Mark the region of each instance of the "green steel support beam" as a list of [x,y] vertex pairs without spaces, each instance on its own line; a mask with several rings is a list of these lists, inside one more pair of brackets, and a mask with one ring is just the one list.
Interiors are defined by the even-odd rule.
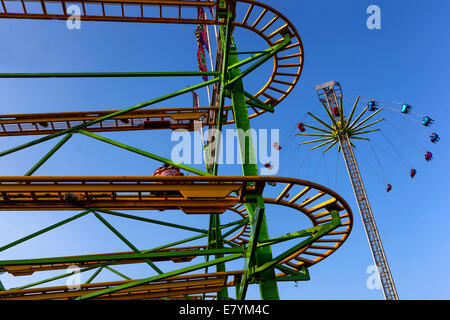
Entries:
[[93,274],[85,283],[86,284],[87,284],[91,283],[102,270],[103,270],[104,266],[102,266],[98,268]]
[[245,221],[237,225],[233,228],[231,229],[227,232],[222,235],[220,239],[221,240],[223,241],[226,237],[236,231],[240,228],[244,226],[247,222]]
[[59,257],[31,259],[11,260],[4,260],[0,261],[0,266],[32,265],[45,264],[72,263],[90,262],[97,261],[107,261],[105,262],[124,260],[142,260],[154,258],[167,258],[174,257],[195,256],[199,256],[221,254],[235,254],[239,253],[241,257],[243,253],[243,249],[240,247],[235,248],[227,248],[203,250],[166,251],[160,252],[149,252],[143,251],[140,253],[120,253],[101,255],[78,256],[64,257]]
[[66,134],[75,132],[87,127],[111,118],[131,112],[148,106],[154,104],[161,102],[192,91],[209,85],[219,81],[219,78],[214,78],[204,82],[160,97],[122,110],[117,111],[112,113],[87,122],[73,127],[69,129],[63,130],[32,141],[10,149],[0,152],[0,157],[10,154],[15,152],[38,144],[55,138]]
[[[142,253],[146,253],[155,251],[184,243],[200,239],[201,238],[203,238],[207,235],[201,235],[197,236],[178,241],[161,246],[148,250],[142,251]],[[73,272],[54,277],[50,278],[26,285],[19,287],[15,288],[13,288],[18,290],[27,288],[49,282],[66,277],[67,277],[75,273],[75,271]],[[93,266],[87,267],[80,270],[80,273],[91,270],[97,268],[101,269],[106,265],[112,264],[113,263],[117,261],[118,260],[110,260],[110,261],[100,264]],[[94,277],[91,277],[90,281],[92,281]],[[101,272],[98,270],[97,269],[98,272],[95,273]]]
[[182,164],[176,163],[170,160],[156,155],[140,149],[127,145],[99,135],[81,129],[77,131],[82,134],[103,142],[107,143],[112,145],[132,152],[161,162],[179,167],[181,169],[197,174],[201,176],[212,176],[212,175],[204,171],[193,168]]
[[[222,65],[221,67],[219,95],[219,109],[217,114],[216,125],[216,137],[214,152],[214,161],[212,169],[212,173],[215,177],[218,173],[218,163],[221,140],[221,134],[223,122],[223,115],[225,100],[225,90],[226,92],[225,84],[228,78],[228,68],[229,52],[230,38],[232,34],[232,23],[233,19],[232,12],[226,12],[226,24],[220,27],[219,31],[221,36],[220,38],[222,42],[221,45],[223,49]],[[221,229],[217,227],[220,225],[220,215],[216,214],[211,214],[210,216],[208,240],[208,248],[219,248],[223,247],[223,243],[219,240],[222,238],[221,233]],[[217,300],[228,300],[228,290],[225,286],[222,290],[217,293]],[[217,264],[216,267],[217,272],[221,272],[225,271],[225,264]],[[223,255],[216,255],[215,258],[219,259],[223,257]],[[208,256],[206,260],[210,260]]]
[[141,285],[147,283],[164,279],[173,276],[179,275],[204,268],[208,266],[212,266],[219,263],[223,263],[241,258],[243,254],[234,254],[229,256],[198,264],[188,267],[172,271],[154,276],[113,287],[83,295],[74,300],[82,300],[91,298],[111,293]]
[[[142,252],[138,249],[115,228],[105,219],[99,214],[98,213],[94,211],[94,215],[109,229],[120,239],[130,248],[135,252],[139,254]],[[161,274],[163,273],[156,265],[149,260],[148,259],[144,259],[145,262],[153,269],[158,273]]]
[[195,71],[193,72],[187,71],[189,72],[98,72],[76,73],[0,73],[0,78],[94,78],[117,77],[181,77],[204,76],[218,76],[219,72],[212,71],[200,72]]
[[253,106],[266,111],[273,113],[274,111],[274,107],[269,103],[265,103],[260,100],[249,93],[245,91],[244,93],[245,95],[249,100],[247,103]]
[[174,228],[197,232],[201,233],[206,234],[208,231],[204,229],[199,229],[191,227],[175,224],[147,218],[132,215],[113,211],[112,210],[102,209],[100,209],[96,208],[91,210],[95,211],[100,212],[107,214],[126,218],[145,222],[162,225]]
[[304,230],[312,232],[312,235],[303,241],[282,253],[272,260],[262,265],[256,269],[255,273],[266,271],[264,270],[270,269],[279,264],[285,259],[292,255],[322,236],[338,227],[341,223],[338,211],[333,209],[330,213],[332,221],[328,223]]
[[[94,269],[101,267],[107,263],[103,263],[102,265],[89,266],[80,270],[79,271],[75,270],[71,272],[63,274],[43,280],[29,284],[18,287],[12,288],[9,290],[20,290],[32,287],[38,285],[57,280],[67,277],[68,277],[78,272],[81,273]],[[91,282],[93,278],[91,275]]]
[[69,133],[62,139],[37,163],[24,175],[26,176],[30,176],[33,174],[57,151],[71,138],[72,134],[73,133]]
[[[223,115],[225,98],[226,82],[228,78],[228,68],[229,52],[230,40],[232,33],[231,27],[232,19],[232,12],[227,12],[226,24],[219,29],[222,41],[223,54],[222,67],[220,78],[219,101],[218,100],[219,109],[217,114],[216,125],[216,129],[219,134],[222,130],[223,119]],[[219,153],[221,141],[220,137],[220,133],[216,138],[214,161],[213,171],[213,175],[217,175],[218,171],[218,165]]]
[[61,221],[57,223],[45,228],[31,234],[20,239],[10,243],[4,246],[0,247],[0,252],[24,242],[35,237],[54,229],[67,223],[75,220],[82,217],[91,212],[90,210],[87,210],[83,212]]
[[278,269],[288,275],[284,276],[281,276],[277,277],[278,282],[279,281],[309,281],[310,277],[308,269],[304,266],[302,268],[302,272],[297,271],[283,265],[278,265],[274,268]]
[[317,232],[318,228],[319,227],[313,227],[308,229],[307,229],[287,234],[287,235],[282,236],[275,238],[273,238],[267,241],[261,242],[258,245],[258,247],[261,247],[269,245],[269,246],[280,243],[286,241],[302,237],[305,237],[310,236],[316,232]]
[[[231,94],[233,114],[237,131],[238,141],[243,173],[246,176],[258,176],[258,168],[256,162],[256,158],[251,135],[246,140],[245,133],[250,132],[250,124],[246,102],[245,93],[242,80],[242,74],[239,68],[234,68],[230,73],[230,78],[234,80],[230,83],[230,92]],[[261,298],[265,300],[278,300],[279,298],[277,283],[275,277],[274,269],[266,271],[259,275],[259,283]],[[267,262],[272,259],[271,247],[265,247],[256,249],[254,261],[251,263],[256,266]],[[266,219],[264,213],[261,218],[261,223],[258,241],[264,241],[269,239]],[[245,203],[249,216],[250,222],[252,225],[255,218],[255,213],[256,205],[253,203]],[[233,65],[239,62],[238,55],[230,54],[229,64]],[[235,53],[237,52],[233,37],[231,38],[230,53]],[[282,42],[285,46],[286,39]],[[251,231],[255,234],[255,230]]]
[[133,280],[127,276],[116,270],[111,267],[107,266],[103,267],[105,268],[116,274],[126,280]]
[[244,272],[241,279],[240,285],[238,286],[237,297],[238,300],[242,300],[245,299],[248,287],[249,282],[249,278],[251,277],[254,266],[255,258],[255,254],[257,247],[259,236],[265,208],[263,199],[261,195],[256,195],[256,205],[254,215],[252,220],[251,229],[251,233],[249,241],[246,249],[245,256]]

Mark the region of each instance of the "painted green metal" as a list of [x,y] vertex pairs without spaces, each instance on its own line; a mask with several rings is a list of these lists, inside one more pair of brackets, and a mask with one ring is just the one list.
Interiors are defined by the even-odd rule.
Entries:
[[79,270],[76,270],[66,273],[53,277],[49,278],[36,282],[25,285],[18,287],[12,288],[9,290],[19,290],[28,288],[42,284],[57,280],[68,277],[75,274],[76,273],[81,273],[95,269],[101,267],[107,263],[103,263],[105,264],[87,267]]
[[[136,247],[125,237],[115,228],[105,219],[99,214],[98,213],[94,211],[94,215],[109,229],[120,239],[130,248],[137,253],[141,253],[141,251]],[[145,262],[153,269],[159,274],[163,273],[156,265],[149,260],[148,259],[144,259]]]
[[134,111],[175,97],[201,88],[212,84],[220,80],[218,78],[214,78],[204,82],[160,97],[122,110],[117,111],[112,113],[87,122],[73,127],[69,129],[63,130],[32,141],[10,149],[0,152],[0,157],[7,155],[26,148],[55,138],[66,134],[75,132],[90,126],[108,119]]
[[26,176],[30,176],[33,174],[57,151],[71,138],[72,134],[73,133],[69,133],[62,139],[37,163],[24,175]]
[[[226,12],[226,21],[225,25],[220,27],[219,31],[220,35],[221,45],[223,52],[219,86],[219,102],[218,100],[219,109],[217,113],[216,124],[216,133],[220,133],[215,135],[214,162],[212,168],[212,175],[218,175],[218,163],[221,140],[221,134],[223,122],[223,117],[225,97],[225,86],[228,75],[228,65],[230,38],[232,33],[231,24],[233,20],[233,16],[231,12]],[[222,240],[221,229],[217,227],[220,225],[220,216],[217,214],[211,214],[210,217],[208,239],[208,249],[213,248],[223,248]],[[217,293],[217,300],[228,300],[228,289],[225,287]],[[216,265],[217,272],[222,272],[226,270],[224,262]],[[215,255],[215,259],[219,259],[224,256],[219,254],[220,255]],[[207,256],[205,260],[209,261],[209,256]]]
[[311,243],[315,240],[321,237],[325,234],[333,230],[339,226],[341,222],[338,211],[332,209],[330,213],[332,221],[328,223],[313,227],[305,230],[306,232],[310,232],[312,233],[308,238],[289,249],[285,251],[276,257],[274,259],[263,264],[256,269],[255,272],[262,272],[273,267],[294,253],[298,251]]
[[126,280],[132,280],[132,279],[120,272],[113,268],[109,266],[106,266],[103,268],[107,269],[123,278]]
[[[258,170],[256,162],[256,158],[251,135],[246,140],[245,133],[250,132],[250,125],[246,102],[245,91],[243,85],[240,69],[235,67],[230,73],[230,78],[235,80],[229,83],[233,110],[233,114],[237,131],[237,134],[243,173],[246,176],[258,176]],[[279,299],[278,289],[274,271],[275,270],[267,270],[261,274],[258,280],[262,299],[275,300]],[[261,248],[256,250],[253,263],[257,265],[264,263],[272,259],[271,247]],[[264,214],[261,218],[261,222],[260,230],[258,234],[258,241],[264,241],[269,239],[267,224]],[[238,55],[232,54],[237,52],[233,37],[231,36],[229,65],[238,63]],[[245,203],[249,215],[251,226],[255,218],[255,213],[256,205],[253,203]],[[245,290],[239,288],[241,294],[240,298],[245,300]],[[252,228],[251,232],[256,235],[255,230]]]
[[[161,246],[148,250],[141,251],[142,253],[146,253],[163,249],[199,239],[203,238],[207,235],[200,235],[197,236],[178,241]],[[24,289],[38,285],[46,283],[73,275],[75,272],[75,271],[68,273],[53,277],[33,283],[22,286],[21,287],[11,288],[17,290]],[[101,269],[106,265],[111,264],[118,260],[110,260],[110,261],[97,265],[84,268],[79,271],[80,273],[94,269],[98,268]],[[91,276],[91,282],[93,278]],[[101,270],[96,270],[99,272]]]
[[92,282],[96,277],[103,269],[105,267],[101,266],[103,267],[99,267],[91,276],[85,283],[86,284],[88,284]]
[[216,265],[223,262],[223,263],[241,258],[243,254],[234,254],[222,258],[198,264],[184,268],[172,271],[166,273],[143,279],[120,285],[106,289],[83,295],[74,300],[82,300],[122,290],[130,288],[153,281],[161,280],[169,277],[178,275],[201,269],[202,269],[208,266]]
[[162,221],[146,218],[133,215],[117,212],[111,210],[103,209],[96,208],[91,210],[95,211],[100,212],[111,215],[118,216],[126,218],[145,222],[162,225],[174,228],[197,232],[201,233],[206,234],[208,231],[204,229],[200,229],[181,225],[177,224],[170,223]]
[[[292,248],[289,252],[305,246],[335,225],[335,216],[338,212],[332,211],[333,222],[269,240],[264,201],[261,194],[246,194],[245,204],[248,214],[248,218],[221,225],[219,214],[210,214],[209,230],[200,229],[112,211],[99,208],[93,208],[0,248],[2,251],[78,218],[91,212],[135,253],[97,255],[0,261],[0,266],[49,264],[106,261],[100,264],[81,269],[81,272],[97,269],[86,283],[90,283],[102,270],[107,269],[128,280],[132,279],[109,266],[115,262],[130,259],[148,263],[158,274],[154,276],[121,285],[79,296],[77,300],[93,298],[150,282],[155,281],[201,269],[215,266],[218,272],[225,271],[225,263],[245,257],[244,273],[236,286],[238,299],[245,299],[248,284],[259,284],[262,299],[279,300],[277,281],[302,281],[309,280],[309,272],[304,266],[300,272],[279,264],[286,254],[272,258],[271,245],[292,239],[309,236],[309,238]],[[213,79],[101,117],[71,128],[54,133],[0,153],[1,157],[34,145],[65,135],[63,139],[54,147],[34,166],[25,175],[31,175],[40,167],[76,132],[115,146],[182,169],[203,176],[213,176],[218,174],[218,162],[221,139],[216,140],[216,151],[213,168],[207,172],[186,166],[137,148],[89,132],[89,126],[151,105],[212,84],[218,83],[219,92],[217,104],[219,108],[216,120],[216,128],[220,133],[224,121],[225,97],[231,98],[233,115],[238,135],[238,139],[243,175],[248,176],[258,176],[258,170],[252,137],[245,134],[251,129],[247,109],[248,105],[269,112],[274,112],[273,104],[263,102],[244,90],[243,79],[286,47],[291,41],[290,33],[282,33],[283,39],[264,51],[238,52],[234,43],[232,22],[233,18],[232,8],[218,10],[219,17],[225,20],[219,31],[223,54],[220,71],[200,72],[110,72],[88,73],[0,73],[0,78],[50,78],[135,77],[182,77],[213,76]],[[103,217],[100,213],[196,232],[201,234],[148,250],[141,251],[135,246]],[[205,256],[206,262],[164,273],[151,262],[151,258],[180,257],[185,256]],[[251,228],[249,244],[240,246],[224,239],[243,226],[249,221]],[[208,242],[207,248],[202,250],[189,250],[164,252],[159,250],[206,237]],[[21,287],[26,288],[66,277],[74,273],[68,273]],[[217,299],[228,299],[228,292],[226,286],[217,293]],[[240,62],[237,56],[244,53],[256,53]],[[284,272],[286,276],[275,278],[275,268]],[[222,234],[222,230],[229,227],[233,228]],[[225,4],[222,0],[218,7],[222,8]],[[209,261],[209,256],[215,256],[214,260]],[[244,72],[239,69],[246,65]]]
[[[286,33],[282,36],[284,37],[283,41],[273,47],[268,54],[264,55],[262,58],[252,65],[243,71],[230,78],[229,82],[227,83],[230,85],[246,76],[271,58],[281,50],[287,46],[291,41],[291,39],[290,35]],[[237,58],[237,57],[236,53],[232,56]],[[236,52],[238,51],[233,51]]]
[[0,266],[25,265],[52,264],[63,263],[74,263],[98,261],[108,261],[131,260],[142,260],[154,258],[182,257],[189,256],[199,256],[221,254],[234,254],[239,253],[242,257],[243,253],[243,248],[239,247],[237,248],[226,248],[202,250],[192,250],[160,252],[146,252],[144,251],[140,253],[120,253],[114,254],[81,256],[61,257],[31,259],[9,260],[4,260],[0,261]]
[[64,220],[45,228],[31,234],[22,238],[12,242],[4,246],[0,247],[0,252],[1,252],[12,247],[31,239],[40,235],[56,228],[70,222],[82,217],[91,212],[90,210],[87,210],[74,216]]
[[179,167],[181,169],[203,176],[212,176],[210,173],[200,170],[191,167],[186,165],[174,162],[168,159],[134,147],[113,140],[93,133],[85,130],[81,129],[77,131],[82,134],[98,140],[115,146],[132,152],[161,162]]
[[[339,142],[339,135],[343,133],[347,135],[350,139],[363,140],[370,140],[367,138],[357,136],[364,134],[379,131],[379,129],[368,130],[364,131],[362,130],[369,128],[378,123],[385,120],[384,118],[377,120],[365,125],[363,125],[383,110],[383,107],[374,112],[363,120],[358,122],[367,111],[369,107],[365,107],[361,113],[352,121],[353,117],[360,98],[359,96],[355,102],[347,119],[345,117],[341,98],[339,104],[336,99],[335,104],[339,106],[340,113],[339,117],[334,117],[330,112],[330,107],[327,107],[323,101],[321,101],[322,105],[331,121],[331,125],[308,111],[308,115],[310,116],[324,126],[324,128],[319,128],[311,125],[303,124],[304,126],[320,132],[326,133],[327,134],[307,133],[300,133],[296,135],[304,136],[325,137],[327,138],[305,141],[299,144],[307,144],[319,142],[324,142],[309,149],[311,150],[309,151],[325,146],[327,147],[322,151],[324,153],[329,150]],[[338,146],[338,151],[342,150],[340,144]],[[354,146],[351,141],[350,140],[350,145]]]
[[188,72],[101,72],[79,73],[0,73],[0,78],[94,78],[117,77],[177,77],[210,76],[218,76],[219,72],[214,71],[196,72],[186,71]]
[[256,205],[254,215],[251,222],[251,233],[249,241],[246,249],[245,256],[244,272],[242,276],[241,281],[236,294],[238,300],[245,298],[249,282],[249,279],[255,266],[255,254],[258,242],[260,232],[261,228],[262,218],[264,216],[264,212],[265,208],[263,199],[261,195],[256,195]]
[[273,113],[274,111],[274,107],[269,103],[265,103],[260,100],[249,93],[245,91],[244,94],[250,100],[246,102],[250,105],[269,112]]

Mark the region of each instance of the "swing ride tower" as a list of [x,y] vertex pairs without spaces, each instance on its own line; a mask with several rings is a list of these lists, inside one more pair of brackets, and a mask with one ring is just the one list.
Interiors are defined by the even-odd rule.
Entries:
[[[220,129],[225,125],[235,125],[241,135],[250,129],[250,119],[267,112],[272,113],[298,82],[303,65],[303,47],[298,33],[289,20],[275,9],[254,0],[228,1],[114,0],[123,14],[110,14],[108,0],[80,0],[82,21],[136,22],[218,26],[219,51],[215,71],[66,73],[19,73],[0,74],[0,78],[66,78],[145,77],[212,77],[200,83],[121,110],[0,115],[0,135],[4,138],[15,136],[42,136],[21,145],[0,152],[0,158],[57,138],[62,139],[22,176],[0,176],[0,211],[82,211],[70,217],[11,242],[0,244],[0,254],[60,227],[89,215],[117,236],[129,251],[51,257],[8,259],[0,256],[0,272],[22,277],[39,274],[43,271],[53,272],[51,277],[9,289],[0,283],[0,300],[83,299],[229,299],[229,288],[236,288],[236,299],[245,299],[249,285],[258,285],[261,299],[279,300],[278,281],[306,281],[310,279],[309,268],[331,255],[345,242],[351,232],[353,221],[351,208],[336,192],[312,182],[287,177],[259,177],[257,165],[249,161],[255,154],[252,139],[237,136],[242,164],[242,176],[220,176],[216,150],[220,150],[220,134],[204,146],[214,162],[206,171],[173,161],[164,157],[103,136],[102,132],[113,132],[186,129],[193,131],[200,120],[203,127]],[[119,171],[117,176],[38,176],[34,175],[57,151],[68,143],[73,135],[79,135],[186,171],[196,176],[122,176]],[[109,217],[121,218],[162,228],[195,233],[190,237],[179,239],[175,237],[168,243],[154,247],[139,248],[109,221]],[[1,0],[0,19],[39,19],[68,20],[67,2],[63,0],[35,1],[41,10],[27,11],[27,2],[21,2],[23,10],[8,11],[9,0]],[[146,108],[153,105],[214,84],[214,104],[207,107]],[[266,217],[272,207],[284,208],[305,216],[311,224],[305,228],[284,222],[283,227],[296,229],[280,235],[270,235]],[[233,33],[235,28],[247,29],[263,39],[268,47],[240,61]],[[191,216],[209,215],[208,225],[187,225],[155,219],[151,213],[175,210]],[[269,60],[273,60],[273,68],[262,88],[256,92],[246,92],[244,82],[256,69]],[[88,279],[74,288],[63,285],[48,286],[48,283],[69,277],[77,271],[66,270],[75,265],[81,275],[92,272]],[[151,267],[138,277],[124,274],[115,268],[131,264]],[[94,282],[95,278],[106,273],[124,279]],[[202,8],[210,10],[210,18],[189,14]],[[228,214],[238,217],[230,223],[221,223],[221,217]],[[46,11],[50,2],[60,4],[61,11]],[[101,7],[100,13],[90,14],[89,7],[92,3]],[[126,15],[130,5],[140,9],[138,15]],[[146,15],[147,7],[157,8],[158,15]],[[165,16],[166,8],[176,9],[176,16]],[[159,262],[173,263],[174,267],[167,271]],[[141,210],[142,215],[121,212]],[[282,213],[278,212],[277,221],[283,221]],[[266,187],[269,183],[276,188]]]
[[331,124],[321,120],[310,113],[309,114],[323,125],[325,129],[309,126],[308,127],[326,134],[298,134],[304,136],[314,136],[323,137],[320,139],[304,142],[303,144],[307,143],[322,142],[322,143],[312,148],[313,149],[323,146],[328,146],[324,149],[324,153],[337,143],[343,156],[361,216],[366,234],[382,285],[384,295],[386,300],[399,300],[394,282],[382,244],[368,198],[353,150],[353,145],[350,140],[357,139],[368,140],[368,138],[360,137],[360,135],[380,130],[379,129],[369,130],[364,130],[383,120],[383,118],[366,125],[363,125],[383,109],[380,109],[360,122],[358,122],[369,108],[367,107],[359,114],[353,122],[352,120],[359,98],[359,96],[355,103],[347,120],[344,116],[342,101],[342,90],[340,84],[334,80],[315,87],[319,98],[331,121]]

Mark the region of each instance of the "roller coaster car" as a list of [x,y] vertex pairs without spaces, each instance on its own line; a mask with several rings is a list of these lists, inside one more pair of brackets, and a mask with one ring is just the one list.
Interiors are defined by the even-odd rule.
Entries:
[[169,120],[165,120],[151,121],[148,119],[147,120],[143,122],[143,127],[147,129],[165,129],[170,128],[170,124],[171,124]]
[[429,126],[433,123],[433,119],[432,119],[428,116],[424,116],[422,122],[423,125],[425,126]]
[[403,104],[401,110],[402,113],[406,114],[410,113],[410,112],[412,108],[413,107],[407,104]]
[[333,107],[331,110],[333,114],[335,117],[339,117],[340,116],[339,109],[338,107]]
[[377,107],[378,105],[375,100],[372,100],[368,102],[367,106],[369,109],[367,110],[371,111],[374,111],[378,109]]
[[427,151],[425,155],[425,160],[428,161],[432,160],[433,156],[431,152]]
[[297,125],[298,129],[302,132],[306,131],[305,127],[304,126],[300,121]]
[[164,165],[155,170],[155,171],[152,176],[184,176],[184,175],[180,170],[179,168],[172,165],[164,164]]
[[440,138],[439,137],[437,133],[432,133],[431,137],[430,135],[430,140],[433,144],[434,143],[438,142]]
[[[164,165],[155,170],[155,171],[152,176],[184,176],[184,175],[180,170],[179,168],[172,165],[164,164]],[[157,197],[162,197],[165,195],[163,194],[170,195],[174,195],[174,194],[178,195],[178,192],[173,192],[169,191],[167,192],[163,192],[157,191],[159,192],[150,192],[150,195],[153,195]],[[166,182],[169,184],[174,184],[178,182],[176,182]]]
[[413,178],[415,177],[413,176],[415,176],[417,172],[416,169],[412,168],[410,172],[410,177]]

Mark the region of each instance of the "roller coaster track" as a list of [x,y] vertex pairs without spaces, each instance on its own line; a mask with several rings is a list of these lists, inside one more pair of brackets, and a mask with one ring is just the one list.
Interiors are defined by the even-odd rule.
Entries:
[[[57,257],[0,261],[0,271],[17,276],[31,275],[37,272],[65,270],[74,264],[84,271],[96,270],[89,280],[75,289],[64,286],[41,287],[44,283],[70,276],[70,273],[4,291],[0,281],[0,300],[48,299],[204,299],[217,292],[217,299],[227,298],[228,294],[223,295],[223,289],[232,286],[236,287],[236,298],[244,299],[248,284],[259,283],[263,298],[277,298],[278,292],[272,281],[309,281],[309,268],[334,253],[348,237],[353,223],[352,213],[347,203],[335,192],[318,184],[293,178],[253,176],[257,166],[243,165],[244,177],[219,177],[209,167],[207,173],[94,134],[94,132],[168,129],[196,130],[198,125],[211,127],[234,123],[239,130],[250,126],[247,120],[273,109],[291,92],[298,81],[303,67],[303,45],[296,29],[285,16],[265,4],[253,0],[231,1],[84,0],[71,2],[61,0],[0,0],[0,18],[63,20],[70,18],[69,5],[81,6],[80,21],[138,22],[218,25],[224,33],[219,40],[231,47],[231,34],[234,27],[250,30],[264,40],[269,47],[243,60],[237,59],[237,52],[230,53],[223,49],[223,60],[219,59],[215,70],[207,73],[193,72],[165,72],[0,74],[0,78],[134,77],[169,76],[213,76],[212,80],[121,110],[0,115],[0,136],[47,135],[36,140],[0,153],[1,157],[48,140],[64,135],[63,139],[52,149],[24,176],[0,176],[0,211],[84,211],[44,229],[0,247],[1,252],[86,215],[94,215],[133,251]],[[75,133],[80,133],[116,146],[200,175],[195,177],[106,177],[30,176]],[[110,215],[129,219],[197,232],[197,236],[148,250],[139,250],[104,218]],[[211,220],[208,230],[122,213],[115,210],[179,210],[190,215],[207,214],[213,219],[228,211],[238,214],[238,220],[227,224]],[[288,230],[287,234],[268,238],[265,205],[290,208],[306,217],[312,226],[302,230]],[[211,84],[215,85],[215,103],[209,107],[144,108],[151,105]],[[272,58],[273,67],[264,85],[252,94],[236,88],[247,75]],[[157,272],[154,276],[132,280],[114,270],[112,266],[146,263]],[[121,281],[90,283],[105,267],[126,279]],[[161,261],[190,264],[184,268],[163,272],[153,263]],[[237,259],[245,259],[243,270],[224,271],[220,266]],[[271,246],[292,244],[272,259]],[[213,8],[211,17],[197,18],[198,8]],[[201,238],[207,238],[208,245],[178,246]],[[225,105],[225,97],[231,98],[233,105]],[[192,264],[200,258],[206,258],[205,262]],[[285,224],[290,228],[296,228],[291,222]],[[215,265],[216,272],[207,271]],[[203,269],[205,273],[191,273]]]
[[[195,214],[204,213],[204,207],[216,212],[232,211],[239,215],[244,225],[225,241],[224,253],[243,253],[245,245],[249,243],[250,227],[245,206],[247,195],[256,193],[263,196],[264,203],[291,208],[306,216],[315,228],[327,225],[332,221],[332,210],[338,211],[339,223],[316,238],[311,239],[303,245],[294,246],[292,252],[277,259],[276,264],[283,272],[276,275],[279,279],[289,276],[289,272],[301,271],[303,267],[307,268],[321,261],[336,251],[348,237],[352,227],[353,219],[350,207],[338,194],[323,186],[299,179],[278,177],[81,177],[45,177],[0,177],[0,210],[74,210],[87,209],[127,217],[127,215],[111,211],[113,209],[130,209],[129,203],[133,203],[133,209],[158,210],[180,209],[186,213]],[[159,261],[188,262],[199,256],[204,255],[205,246],[193,246],[189,247],[171,247],[162,249],[143,251],[139,254],[132,252],[19,260],[0,260],[0,269],[15,275],[29,275],[35,272],[64,269],[71,265],[77,265],[81,268],[96,266],[107,263],[113,265],[135,263],[142,263],[147,259],[151,261]],[[125,299],[174,297],[186,294],[217,292],[222,286],[234,286],[243,272],[241,269],[229,272],[168,277],[164,280],[150,281],[125,290],[120,290],[112,294],[98,295],[97,299]],[[84,294],[129,283],[129,281],[88,284],[82,285],[80,291],[68,290],[67,286],[29,289],[14,289],[0,292],[0,299],[57,299],[77,297]],[[276,196],[265,197],[263,194],[268,182],[278,184]],[[295,238],[295,233],[289,233],[283,236],[271,239],[267,242],[274,243],[284,238],[289,239]],[[68,193],[79,196],[69,198],[63,196]],[[232,281],[226,281],[229,276],[234,277]],[[306,235],[314,235],[313,231]]]
[[[200,19],[196,17],[197,11],[191,9],[212,7],[217,10],[219,2],[191,1],[115,0],[86,0],[71,2],[60,0],[53,1],[37,0],[26,1],[22,0],[0,0],[1,4],[0,18],[43,19],[50,19],[67,20],[71,15],[67,13],[67,9],[70,4],[80,4],[82,9],[79,19],[89,21],[144,22],[156,23],[203,24],[224,25],[224,20],[215,15],[213,19]],[[232,25],[247,29],[260,36],[267,43],[270,49],[283,41],[283,34],[288,33],[290,37],[290,43],[273,56],[273,68],[266,83],[258,92],[251,94],[252,98],[247,99],[249,106],[254,112],[249,118],[255,117],[267,111],[253,105],[252,100],[261,98],[260,101],[273,107],[277,105],[291,92],[298,81],[303,67],[304,52],[300,37],[296,29],[286,17],[276,10],[260,2],[248,0],[231,2],[236,4],[236,13]],[[51,129],[41,128],[32,121],[27,122],[21,121],[25,118],[19,118],[15,121],[4,122],[7,115],[3,115],[0,124],[13,124],[16,129],[9,131],[2,126],[0,135],[9,135],[40,134],[47,133]],[[73,121],[74,114],[51,114],[66,123]],[[140,7],[140,14],[136,16],[127,15],[127,7]],[[120,15],[108,13],[109,6],[121,6]],[[146,16],[146,8],[157,8],[158,15],[154,16]],[[177,15],[170,17],[165,14],[166,10],[177,8]],[[34,5],[33,10],[27,8],[28,3],[34,3],[41,7],[38,11]],[[14,7],[14,12],[8,11],[8,4],[21,4]],[[89,14],[94,8],[101,9],[97,14]],[[234,119],[228,119],[224,122],[228,124],[234,123]],[[27,76],[38,77],[46,75],[35,74]],[[223,110],[230,110],[231,106],[227,105]],[[122,126],[122,130],[131,130],[126,126]],[[167,113],[172,113],[174,109],[167,109]],[[21,126],[26,126],[27,130],[20,130]],[[47,8],[51,2],[51,13]],[[112,129],[110,124],[104,126]],[[183,113],[188,112],[185,108]],[[15,77],[19,75],[9,75]]]
[[[132,112],[103,121],[94,126],[90,126],[86,129],[91,132],[125,131],[138,130],[170,129],[174,130],[178,129],[182,129],[191,131],[196,129],[195,125],[195,121],[201,121],[201,125],[211,125],[208,115],[209,112],[218,110],[218,108],[212,107],[205,107],[203,108],[185,108],[143,109]],[[117,111],[99,111],[55,113],[16,114],[0,115],[0,136],[44,135],[55,133],[62,130],[67,130],[80,124],[84,124],[90,121]]]

